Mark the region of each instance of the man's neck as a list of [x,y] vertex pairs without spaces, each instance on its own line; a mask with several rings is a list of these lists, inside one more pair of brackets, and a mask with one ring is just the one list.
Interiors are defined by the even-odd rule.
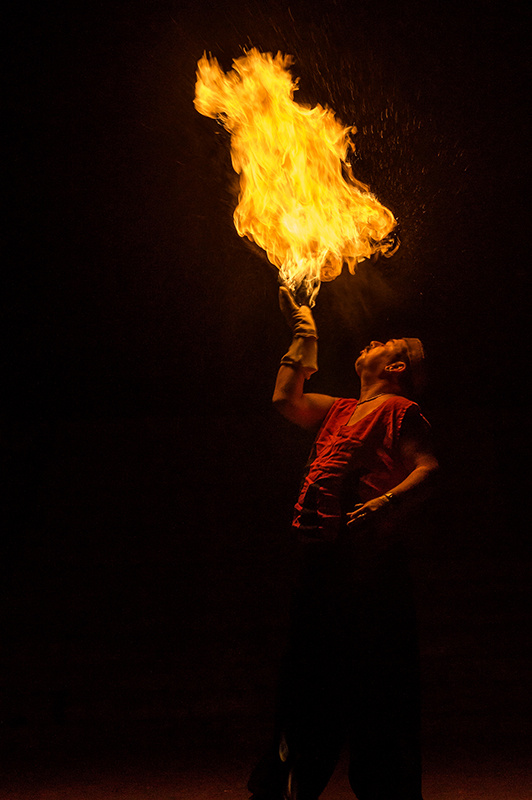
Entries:
[[377,381],[369,383],[362,381],[360,394],[359,398],[359,402],[366,402],[375,397],[387,394],[394,395],[399,393],[397,386],[394,385],[387,381]]

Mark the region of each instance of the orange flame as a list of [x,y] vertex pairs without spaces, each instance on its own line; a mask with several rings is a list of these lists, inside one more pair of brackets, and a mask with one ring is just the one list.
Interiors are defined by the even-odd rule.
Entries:
[[232,165],[240,177],[239,203],[233,215],[238,235],[247,237],[265,250],[271,263],[279,268],[280,278],[295,293],[301,286],[313,306],[321,280],[332,280],[340,274],[344,261],[353,275],[357,263],[379,251],[390,255],[390,239],[386,240],[396,223],[392,212],[380,204],[366,186],[355,179],[347,160],[351,134],[356,128],[342,126],[331,109],[321,107],[307,108],[294,102],[293,96],[298,87],[287,68],[293,62],[290,56],[263,54],[254,48],[233,62],[234,69],[224,75],[216,59],[205,56],[198,62],[195,107],[203,115],[219,119],[231,134]]

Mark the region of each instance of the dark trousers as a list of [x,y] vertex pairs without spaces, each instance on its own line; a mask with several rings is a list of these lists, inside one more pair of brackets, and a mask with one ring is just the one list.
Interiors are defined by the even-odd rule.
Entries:
[[421,771],[419,737],[419,682],[415,618],[404,557],[398,546],[379,549],[364,545],[344,531],[335,543],[309,543],[303,549],[299,578],[293,597],[289,640],[280,674],[274,741],[250,777],[249,788],[259,800],[317,800],[334,771],[342,746],[348,741],[350,751],[349,781],[359,800],[421,800]]

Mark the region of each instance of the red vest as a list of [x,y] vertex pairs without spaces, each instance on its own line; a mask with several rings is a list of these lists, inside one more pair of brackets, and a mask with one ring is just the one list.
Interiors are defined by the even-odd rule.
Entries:
[[391,490],[405,479],[408,474],[400,459],[399,450],[399,435],[406,412],[415,415],[428,426],[417,404],[401,396],[393,396],[383,402],[354,425],[347,425],[359,401],[352,399],[339,399],[334,402],[323,423],[313,446],[295,510],[293,525],[312,538],[332,540],[336,537],[342,517],[342,511],[351,511],[356,502],[366,502]]

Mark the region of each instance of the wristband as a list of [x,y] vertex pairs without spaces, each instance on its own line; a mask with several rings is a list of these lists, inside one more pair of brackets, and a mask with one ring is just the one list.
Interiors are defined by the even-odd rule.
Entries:
[[306,380],[318,369],[317,360],[317,339],[311,336],[305,337],[295,336],[289,350],[281,360],[281,364],[288,365],[296,368],[301,367],[305,374]]

